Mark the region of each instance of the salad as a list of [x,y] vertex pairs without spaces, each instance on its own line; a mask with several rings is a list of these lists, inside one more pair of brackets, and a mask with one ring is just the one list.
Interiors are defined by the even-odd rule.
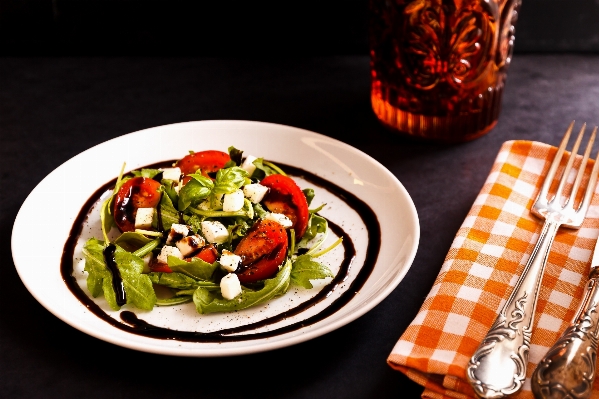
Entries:
[[[329,268],[316,259],[342,242],[341,237],[327,248],[321,248],[328,234],[328,221],[317,213],[327,204],[310,209],[315,194],[313,188],[302,189],[277,165],[251,155],[245,156],[241,150],[229,146],[228,152],[213,150],[190,153],[167,167],[138,169],[123,176],[124,165],[117,179],[112,194],[101,204],[100,213],[103,237],[87,239],[83,247],[87,287],[93,298],[103,295],[110,307],[116,311],[125,305],[148,311],[157,306],[169,306],[192,302],[199,314],[234,311],[261,304],[286,293],[291,284],[308,289],[314,288],[310,281],[334,277]],[[118,230],[117,234],[111,234],[112,229]]]

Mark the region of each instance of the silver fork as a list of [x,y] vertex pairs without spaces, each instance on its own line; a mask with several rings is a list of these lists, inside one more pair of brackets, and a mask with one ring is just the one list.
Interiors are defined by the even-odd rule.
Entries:
[[579,205],[575,206],[576,195],[581,185],[597,131],[596,126],[589,140],[569,196],[565,199],[564,190],[587,125],[583,125],[574,144],[569,158],[561,176],[555,195],[548,199],[550,188],[569,140],[574,125],[574,121],[569,125],[530,212],[544,220],[543,227],[532,253],[513,291],[482,342],[471,358],[467,370],[467,378],[478,395],[484,398],[501,398],[516,392],[521,388],[525,380],[529,348],[535,309],[543,273],[552,243],[560,226],[577,229],[581,226],[587,212],[596,185],[599,162],[596,162],[589,178],[583,198]]

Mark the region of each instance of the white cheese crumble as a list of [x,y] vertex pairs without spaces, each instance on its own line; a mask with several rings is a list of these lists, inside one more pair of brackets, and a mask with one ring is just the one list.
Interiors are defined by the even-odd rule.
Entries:
[[255,156],[249,155],[244,159],[240,167],[248,172],[249,176],[251,176],[257,167],[252,163],[257,159]]
[[175,167],[171,168],[167,168],[161,169],[163,173],[162,179],[170,180],[179,181],[181,176],[181,169],[178,167]]
[[291,220],[286,216],[284,214],[268,212],[264,217],[265,220],[271,220],[277,222],[286,228],[291,227],[293,224]]
[[226,242],[229,237],[228,231],[226,227],[220,222],[216,221],[202,221],[201,224],[202,233],[206,239],[210,243],[215,243],[220,244]]
[[241,257],[227,250],[223,250],[219,262],[223,268],[229,272],[234,272],[237,268],[241,261]]
[[238,189],[232,193],[225,194],[223,200],[223,211],[228,212],[234,212],[238,211],[242,209],[244,204],[244,194],[242,190]]
[[176,246],[180,251],[183,257],[188,257],[200,248],[204,246],[205,242],[204,238],[197,234],[189,236],[187,236],[176,242]]
[[147,229],[151,228],[153,219],[154,208],[138,208],[136,213],[135,222],[135,229]]
[[166,242],[167,245],[170,245],[175,242],[188,235],[189,233],[189,226],[181,224],[178,224],[174,223],[173,225],[172,223]]
[[258,183],[253,184],[249,184],[243,187],[243,192],[245,196],[253,203],[257,203],[261,202],[269,190],[269,188]]
[[160,253],[157,258],[158,262],[167,264],[168,262],[168,256],[174,256],[180,259],[184,259],[180,251],[177,247],[165,245],[162,249]]
[[221,293],[224,298],[228,300],[232,300],[242,292],[241,285],[237,275],[233,273],[229,273],[221,279],[220,283]]

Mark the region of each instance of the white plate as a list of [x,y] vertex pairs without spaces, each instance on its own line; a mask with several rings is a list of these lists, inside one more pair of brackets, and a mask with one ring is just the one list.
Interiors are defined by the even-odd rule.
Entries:
[[[199,121],[155,127],[122,136],[93,147],[64,163],[51,173],[31,192],[18,213],[12,232],[12,252],[15,265],[22,281],[33,296],[52,313],[70,325],[92,336],[127,348],[154,353],[182,356],[226,356],[260,352],[303,342],[334,330],[356,319],[373,308],[396,288],[411,266],[417,250],[420,231],[416,209],[408,193],[392,173],[371,157],[348,145],[320,134],[292,127],[268,123],[244,121]],[[83,206],[98,188],[115,178],[125,161],[127,171],[162,161],[179,159],[190,151],[214,149],[225,151],[232,145],[248,154],[301,169],[326,180],[358,198],[370,207],[377,219],[380,230],[370,228],[359,213],[335,193],[294,176],[301,187],[314,187],[316,194],[311,207],[324,203],[328,204],[320,213],[332,222],[341,226],[346,236],[354,245],[356,252],[348,277],[335,288],[331,295],[303,312],[280,321],[251,329],[237,335],[252,334],[239,340],[220,342],[200,342],[158,339],[127,331],[128,325],[120,320],[119,313],[110,310],[101,296],[94,301],[114,322],[109,323],[92,312],[78,300],[61,276],[61,256],[74,222]],[[154,325],[179,331],[208,332],[241,326],[275,316],[313,297],[329,282],[325,281],[311,290],[295,289],[266,305],[228,314],[198,315],[192,303],[173,307],[156,308],[150,312],[143,312],[124,306],[122,310],[134,311],[138,317]],[[76,283],[86,292],[80,252],[81,242],[91,235],[101,238],[98,228],[98,211],[91,211],[75,250],[73,272]],[[366,248],[377,247],[380,234],[380,247],[371,272],[360,287],[356,286],[365,272],[367,261]],[[344,248],[338,247],[322,259],[335,273],[344,258]],[[42,240],[32,238],[33,231],[44,232]],[[343,301],[347,302],[334,312],[328,311]],[[127,328],[114,327],[116,323]]]

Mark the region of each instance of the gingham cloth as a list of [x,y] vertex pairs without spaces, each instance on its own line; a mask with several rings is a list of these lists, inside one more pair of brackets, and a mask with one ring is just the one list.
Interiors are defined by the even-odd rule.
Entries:
[[[417,315],[398,341],[388,358],[388,364],[424,387],[422,398],[476,398],[475,393],[467,381],[466,368],[470,358],[488,331],[511,292],[526,263],[539,235],[543,222],[531,214],[530,210],[543,179],[556,152],[556,148],[542,143],[525,141],[509,141],[502,145],[489,175],[466,218],[456,235],[436,280]],[[578,230],[560,228],[551,249],[541,287],[534,320],[526,382],[523,387],[513,398],[532,398],[530,378],[536,366],[572,320],[585,290],[592,252],[599,233],[599,190],[595,190],[592,202],[582,227]],[[599,398],[599,381],[595,381],[592,398]],[[573,170],[570,176],[570,188],[574,178]]]

